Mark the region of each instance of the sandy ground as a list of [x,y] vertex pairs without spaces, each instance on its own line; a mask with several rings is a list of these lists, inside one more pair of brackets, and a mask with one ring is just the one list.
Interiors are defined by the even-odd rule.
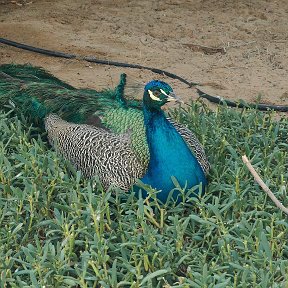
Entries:
[[[192,0],[188,1],[180,0],[151,1],[139,0],[97,0],[64,0],[60,1],[50,0],[18,0],[14,1],[0,0],[0,33],[1,37],[43,48],[111,60],[144,65],[167,70],[191,81],[204,83],[203,90],[214,95],[220,95],[232,100],[243,99],[253,103],[261,95],[260,102],[283,105],[288,103],[288,0],[273,1],[257,0]],[[121,72],[127,73],[130,85],[138,87],[152,79],[165,79],[184,100],[196,99],[197,95],[195,90],[176,80],[160,76],[144,70],[127,69],[93,64],[77,60],[58,59],[28,52],[0,44],[0,63],[29,63],[43,67],[62,79],[78,87],[86,87],[100,89],[107,87],[114,87],[117,83]],[[141,95],[141,89],[135,93]]]

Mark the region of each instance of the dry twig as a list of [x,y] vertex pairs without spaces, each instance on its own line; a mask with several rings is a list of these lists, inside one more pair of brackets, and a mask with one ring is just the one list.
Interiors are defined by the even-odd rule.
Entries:
[[254,177],[255,180],[268,195],[277,207],[284,212],[284,213],[288,215],[288,208],[285,207],[276,197],[273,193],[267,186],[260,177],[259,175],[253,167],[246,155],[242,155],[242,160],[249,170]]
[[183,43],[184,46],[189,47],[192,51],[199,52],[203,52],[205,54],[213,54],[218,53],[225,54],[226,52],[226,51],[225,47],[211,47],[200,45],[188,43]]

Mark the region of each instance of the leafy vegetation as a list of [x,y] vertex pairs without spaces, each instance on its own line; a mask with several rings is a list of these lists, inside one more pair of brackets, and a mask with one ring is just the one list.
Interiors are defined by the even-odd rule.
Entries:
[[131,193],[126,193],[114,188],[104,191],[97,179],[87,181],[47,145],[44,134],[40,138],[38,129],[29,125],[24,118],[19,119],[10,112],[0,112],[0,279],[1,287],[215,287],[288,287],[288,218],[277,208],[256,183],[242,162],[241,155],[246,154],[265,182],[286,207],[288,204],[287,186],[288,172],[288,120],[284,118],[276,121],[273,113],[264,114],[254,110],[235,110],[220,106],[215,113],[196,103],[185,109],[171,111],[172,116],[195,131],[204,145],[212,165],[207,193],[198,199],[193,198],[179,204],[160,205],[153,200],[154,190],[148,202],[137,198]]

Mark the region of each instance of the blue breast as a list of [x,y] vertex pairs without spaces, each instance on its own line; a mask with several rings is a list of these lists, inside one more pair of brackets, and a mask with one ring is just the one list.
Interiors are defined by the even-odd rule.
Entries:
[[[185,142],[170,122],[168,122],[162,111],[155,111],[155,113],[144,110],[144,115],[147,138],[150,154],[150,159],[147,172],[143,178],[141,179],[143,183],[147,184],[158,190],[163,190],[156,195],[162,202],[166,202],[168,196],[171,190],[175,188],[175,186],[171,179],[171,175],[175,177],[182,188],[187,185],[188,189],[200,184],[202,181],[203,189],[207,182],[205,175],[197,160],[192,153]],[[179,191],[174,191],[173,198],[176,199],[180,193]],[[147,196],[144,190],[143,197]],[[178,198],[178,202],[182,199]]]

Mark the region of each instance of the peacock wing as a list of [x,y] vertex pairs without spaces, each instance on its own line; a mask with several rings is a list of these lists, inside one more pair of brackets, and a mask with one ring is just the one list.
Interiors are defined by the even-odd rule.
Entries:
[[182,124],[178,123],[169,118],[166,119],[174,126],[177,131],[182,137],[194,155],[201,166],[205,174],[206,175],[207,175],[210,169],[210,164],[206,155],[203,147],[198,139],[192,131]]
[[76,169],[81,171],[84,177],[89,178],[97,175],[105,188],[114,185],[127,191],[135,182],[136,178],[141,178],[144,174],[145,170],[137,158],[131,146],[130,132],[117,135],[108,131],[91,125],[70,123],[62,119],[58,116],[54,114],[49,114],[45,120],[45,127],[48,134],[49,141],[60,154],[74,165]]

